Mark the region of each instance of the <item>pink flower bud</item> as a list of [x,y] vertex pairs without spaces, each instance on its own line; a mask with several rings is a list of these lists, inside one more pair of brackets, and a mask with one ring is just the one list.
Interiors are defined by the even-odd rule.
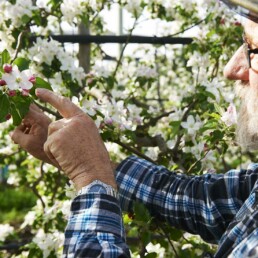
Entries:
[[105,118],[105,123],[108,125],[112,125],[113,123],[113,119],[111,118],[107,118],[106,120]]
[[16,96],[16,90],[9,90],[8,93],[9,96],[11,97]]
[[234,24],[236,26],[241,26],[242,25],[241,22],[236,21]]
[[88,79],[87,80],[87,84],[90,85],[95,81],[91,78],[90,78]]
[[2,79],[0,79],[0,86],[5,86],[6,85],[6,81]]
[[224,25],[225,23],[225,19],[222,18],[220,21],[220,24]]
[[7,120],[9,120],[11,118],[11,114],[7,114],[5,118]]
[[36,77],[33,75],[29,77],[29,81],[33,84],[37,83],[36,82]]
[[30,90],[26,89],[22,89],[22,93],[21,91],[22,96],[29,96],[29,94]]
[[3,67],[4,72],[7,73],[11,73],[12,71],[12,65],[8,64],[4,64]]

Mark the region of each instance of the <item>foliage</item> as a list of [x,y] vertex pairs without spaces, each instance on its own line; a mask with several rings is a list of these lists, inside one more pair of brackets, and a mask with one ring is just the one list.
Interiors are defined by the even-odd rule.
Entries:
[[[61,172],[49,165],[34,159],[12,143],[8,134],[21,120],[32,101],[36,101],[39,106],[54,119],[59,118],[55,112],[34,98],[34,87],[51,87],[55,91],[69,97],[94,119],[113,161],[118,162],[128,155],[134,154],[181,173],[200,175],[209,172],[224,172],[248,162],[250,157],[242,154],[234,141],[234,119],[226,109],[234,100],[232,83],[223,81],[222,74],[223,67],[234,50],[239,46],[242,30],[236,17],[216,0],[169,1],[137,0],[100,1],[94,0],[48,0],[42,1],[22,0],[0,1],[0,27],[1,77],[3,73],[3,65],[7,63],[18,66],[21,72],[28,68],[36,78],[29,96],[22,96],[21,91],[15,96],[8,96],[6,86],[0,88],[0,126],[1,130],[0,145],[0,166],[9,166],[9,183],[30,188],[38,200],[36,204],[26,216],[23,223],[15,228],[17,234],[27,228],[32,236],[32,242],[16,253],[12,254],[4,253],[5,257],[58,257],[62,251],[63,234],[69,209],[71,189]],[[50,38],[52,34],[62,34],[68,26],[76,30],[80,24],[90,28],[91,33],[102,34],[107,32],[102,14],[114,5],[118,4],[131,14],[134,23],[127,33],[129,38],[145,19],[150,20],[157,19],[161,23],[158,35],[183,36],[187,28],[194,27],[195,37],[193,43],[187,46],[170,45],[140,46],[130,53],[126,53],[127,44],[124,45],[120,56],[112,61],[107,61],[101,58],[107,56],[101,45],[91,45],[91,66],[88,72],[78,65],[78,53]],[[190,236],[165,224],[157,223],[141,205],[135,204],[135,214],[125,214],[124,218],[129,245],[135,257],[161,257],[159,247],[165,248],[165,257],[198,257],[205,251],[214,250],[214,246],[205,243],[197,236]],[[13,119],[6,121],[6,116],[10,113]]]

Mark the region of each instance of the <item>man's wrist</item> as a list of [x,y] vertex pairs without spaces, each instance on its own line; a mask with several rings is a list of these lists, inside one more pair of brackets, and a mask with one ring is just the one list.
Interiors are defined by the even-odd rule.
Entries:
[[116,189],[112,186],[103,182],[104,181],[98,180],[94,180],[89,184],[83,187],[77,192],[76,196],[84,194],[92,193],[101,194],[106,194],[114,197],[118,199],[118,193]]

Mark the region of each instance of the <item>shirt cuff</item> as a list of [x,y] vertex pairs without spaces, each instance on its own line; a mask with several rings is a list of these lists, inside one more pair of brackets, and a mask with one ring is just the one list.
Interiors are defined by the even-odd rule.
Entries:
[[77,196],[73,201],[71,207],[71,215],[66,230],[66,234],[69,234],[69,232],[104,232],[113,234],[125,240],[125,235],[123,225],[121,209],[118,200],[114,197],[106,194],[88,193]]

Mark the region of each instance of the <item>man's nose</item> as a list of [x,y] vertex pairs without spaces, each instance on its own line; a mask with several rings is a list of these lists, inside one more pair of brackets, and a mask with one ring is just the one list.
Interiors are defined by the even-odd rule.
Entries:
[[249,66],[248,62],[243,46],[241,46],[235,53],[232,57],[227,64],[224,69],[224,75],[227,79],[234,80],[239,80],[248,81],[249,79]]

